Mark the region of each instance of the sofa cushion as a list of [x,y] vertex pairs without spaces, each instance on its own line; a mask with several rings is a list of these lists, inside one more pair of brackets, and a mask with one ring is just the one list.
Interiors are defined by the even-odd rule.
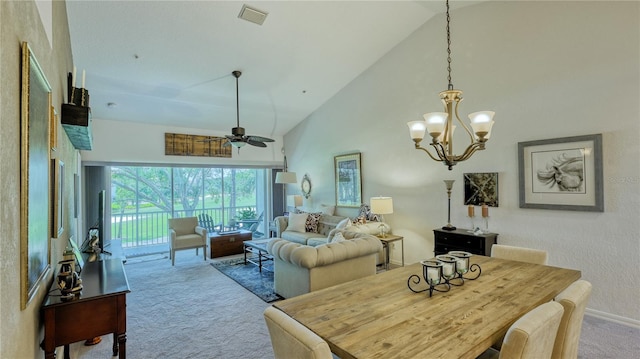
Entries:
[[318,224],[322,213],[309,213],[306,220],[305,225],[305,231],[307,232],[318,233]]
[[328,243],[328,241],[326,237],[317,237],[313,238],[310,238],[308,239],[306,244],[314,247]]
[[317,238],[321,236],[320,238],[326,242],[326,237],[320,235],[316,233],[310,232],[301,232],[287,230],[281,233],[281,238],[293,242],[303,244],[308,244],[308,241],[312,239]]
[[306,232],[306,222],[308,217],[308,213],[290,213],[288,223],[287,230],[291,231],[300,232]]

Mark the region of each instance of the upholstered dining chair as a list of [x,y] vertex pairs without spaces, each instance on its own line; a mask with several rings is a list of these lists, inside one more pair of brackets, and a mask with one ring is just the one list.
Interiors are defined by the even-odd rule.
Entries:
[[535,308],[517,320],[508,330],[500,351],[490,348],[476,359],[550,359],[552,354],[555,340],[564,310],[562,305],[556,302],[552,301],[543,304]]
[[177,250],[192,249],[196,248],[196,255],[198,255],[199,248],[203,248],[203,257],[206,262],[206,251],[208,234],[206,229],[198,225],[198,217],[186,217],[184,218],[173,218],[168,220],[169,233],[170,237],[170,257],[172,261],[172,266],[175,265],[175,253]]
[[327,342],[303,325],[283,312],[271,306],[265,309],[264,316],[270,336],[272,345],[276,359],[332,359],[333,357]]
[[555,301],[561,304],[564,308],[564,312],[556,338],[552,355],[552,359],[576,359],[578,355],[579,340],[586,306],[591,294],[592,286],[590,282],[583,280],[578,280],[572,284],[555,297]]
[[546,265],[548,256],[547,251],[527,248],[495,244],[491,248],[491,257],[506,259],[530,263]]

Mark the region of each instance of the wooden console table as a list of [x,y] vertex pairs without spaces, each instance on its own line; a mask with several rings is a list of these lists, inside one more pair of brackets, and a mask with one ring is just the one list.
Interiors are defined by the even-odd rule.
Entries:
[[81,276],[83,288],[79,295],[68,301],[61,300],[55,279],[51,289],[51,294],[46,298],[42,308],[44,324],[44,337],[41,346],[45,352],[45,359],[54,359],[56,347],[64,345],[64,358],[69,359],[69,344],[112,333],[114,338],[113,349],[113,356],[119,355],[120,359],[126,359],[126,295],[130,290],[123,264],[122,259],[107,259],[101,261],[89,262],[82,268]]

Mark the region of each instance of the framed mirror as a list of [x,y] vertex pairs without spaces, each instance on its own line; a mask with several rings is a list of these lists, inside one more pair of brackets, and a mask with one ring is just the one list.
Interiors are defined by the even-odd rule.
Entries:
[[21,183],[20,202],[21,288],[21,309],[25,309],[50,271],[50,201],[49,191],[50,187],[50,144],[51,88],[41,68],[27,43],[23,41],[22,45],[21,122],[21,169],[20,179]]
[[307,200],[310,196],[311,189],[312,187],[311,182],[308,174],[305,174],[302,179],[301,184],[301,190],[303,195]]

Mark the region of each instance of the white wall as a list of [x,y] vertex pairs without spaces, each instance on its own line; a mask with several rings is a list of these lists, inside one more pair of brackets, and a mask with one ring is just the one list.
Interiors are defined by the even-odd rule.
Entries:
[[245,166],[264,165],[282,166],[283,162],[282,145],[282,137],[273,138],[275,142],[267,144],[267,148],[261,148],[249,145],[243,147],[239,150],[233,149],[231,158],[183,156],[171,156],[165,155],[165,133],[175,133],[208,136],[223,136],[228,133],[216,133],[209,130],[144,124],[131,122],[94,119],[91,124],[93,136],[93,147],[91,151],[81,151],[83,163],[107,162],[114,163],[141,163],[150,164],[159,163],[205,165],[240,165]]
[[[446,224],[446,194],[443,179],[456,179],[452,196],[452,223],[460,227],[468,227],[463,198],[463,172],[499,172],[499,208],[491,208],[490,229],[499,233],[498,243],[549,250],[549,265],[580,269],[583,277],[595,286],[589,306],[591,312],[637,325],[640,321],[638,261],[640,257],[640,172],[639,48],[639,4],[635,2],[487,2],[452,12],[453,84],[466,95],[460,109],[461,118],[474,111],[491,109],[496,111],[494,131],[486,149],[450,170],[413,148],[405,122],[421,118],[422,113],[442,110],[437,93],[446,89],[446,50],[444,16],[439,16],[428,22],[284,137],[290,170],[309,174],[313,185],[312,203],[335,203],[333,165],[334,155],[362,152],[363,199],[378,195],[393,196],[395,213],[385,216],[395,233],[405,237],[405,258],[410,263],[433,256],[433,229]],[[520,209],[518,203],[517,142],[590,134],[603,133],[605,213]],[[337,214],[355,216],[356,210],[339,208]],[[299,193],[299,185],[288,185],[287,193]],[[392,256],[399,259],[398,245]]]

